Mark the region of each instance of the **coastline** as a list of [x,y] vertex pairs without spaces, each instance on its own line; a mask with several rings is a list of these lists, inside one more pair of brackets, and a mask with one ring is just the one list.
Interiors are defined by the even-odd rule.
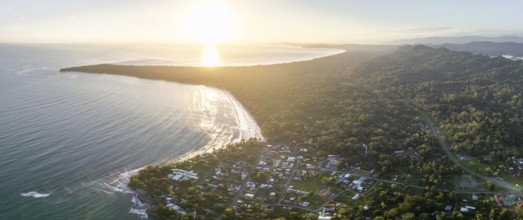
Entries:
[[[215,150],[223,148],[230,144],[238,143],[240,141],[252,138],[254,138],[260,141],[265,141],[260,128],[251,114],[240,102],[240,101],[229,92],[223,89],[213,88],[221,92],[221,94],[226,96],[234,110],[236,117],[237,128],[239,134],[227,143],[222,143],[219,145],[212,144],[214,140],[210,140],[209,143],[201,147],[190,150],[190,151],[176,157],[163,162],[160,164],[165,164],[186,161],[196,156],[211,152]],[[149,219],[149,215],[147,214],[147,210],[152,204],[152,200],[146,191],[142,189],[133,190],[128,186],[129,182],[126,182],[125,186],[129,193],[133,196],[132,201],[133,205],[128,212],[139,216],[141,219]],[[137,175],[139,171],[144,169],[146,167],[141,167],[133,170],[137,172],[131,176]],[[170,83],[176,83],[178,82],[166,81]]]
[[[229,92],[225,90],[217,88],[212,88],[218,90],[224,95],[225,95],[232,105],[235,112],[239,135],[227,143],[218,143],[218,145],[211,143],[214,141],[210,139],[209,143],[199,148],[196,148],[189,151],[172,159],[166,161],[165,163],[184,161],[189,159],[195,156],[205,153],[209,153],[217,149],[223,148],[230,144],[233,144],[245,139],[249,139],[254,138],[261,141],[265,141],[265,140],[261,132],[261,130],[256,121],[247,109],[240,102],[240,101]],[[171,83],[177,83],[175,82],[168,82]]]
[[[354,65],[352,64],[377,56],[362,49],[349,53],[345,52],[333,55],[307,60],[290,63],[252,66],[207,68],[193,67],[170,67],[154,66],[150,67],[140,66],[123,66],[106,64],[62,69],[62,73],[68,71],[101,74],[123,75],[145,79],[160,80],[184,84],[199,85],[207,86],[219,90],[227,95],[236,112],[236,119],[240,132],[238,137],[229,143],[245,139],[244,135],[261,132],[257,121],[268,123],[268,115],[262,113],[258,107],[262,104],[262,111],[273,112],[272,108],[277,109],[288,106],[287,98],[276,95],[280,92],[268,86],[282,86],[280,82],[289,82],[302,79],[304,72],[315,76],[318,71],[324,71],[325,64],[339,64],[341,70]],[[222,148],[221,146],[206,145],[197,149],[195,149],[166,162],[184,161],[201,154]],[[265,135],[271,136],[271,140],[279,134],[273,132]],[[142,195],[139,199],[146,203],[146,195]],[[247,109],[255,110],[252,115]],[[259,101],[259,97],[267,97]],[[252,116],[256,116],[256,122]],[[253,129],[251,125],[257,126]],[[280,135],[285,134],[280,131]]]

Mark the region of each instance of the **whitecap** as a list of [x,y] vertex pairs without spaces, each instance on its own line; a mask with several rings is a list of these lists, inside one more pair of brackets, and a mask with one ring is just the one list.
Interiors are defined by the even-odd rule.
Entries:
[[129,170],[125,170],[125,172],[118,173],[115,177],[112,178],[113,180],[109,182],[105,182],[102,184],[106,187],[103,188],[109,189],[109,191],[113,192],[117,192],[129,194],[134,194],[134,191],[133,191],[127,186],[129,182],[131,177],[138,174],[137,173],[144,167],[140,168],[139,168],[128,171]]
[[141,199],[138,199],[136,194],[135,194],[132,199],[133,200],[131,200],[135,207],[140,207],[138,208],[145,207],[146,207],[144,203],[139,200]]
[[25,197],[42,198],[47,197],[51,195],[50,193],[39,193],[35,191],[32,191],[28,192],[19,194],[24,197]]
[[148,215],[147,214],[146,209],[139,209],[131,208],[129,212],[129,213],[139,215],[137,216],[141,216],[139,217],[143,219],[148,219]]

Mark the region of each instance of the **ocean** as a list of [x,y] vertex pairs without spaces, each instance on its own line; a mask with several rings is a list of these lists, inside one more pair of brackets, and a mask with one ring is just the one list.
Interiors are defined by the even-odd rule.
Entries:
[[[209,87],[102,74],[60,73],[59,68],[102,63],[113,63],[135,65],[172,65],[195,66],[205,65],[202,60],[202,49],[177,46],[132,46],[126,45],[112,46],[90,45],[18,45],[0,44],[0,219],[137,219],[148,218],[144,213],[144,207],[126,186],[130,177],[145,166],[173,161],[185,155],[212,147],[218,147],[245,138],[263,138],[259,128],[254,120],[235,98],[225,91]],[[218,50],[219,65],[254,65],[298,61],[335,54],[343,51],[336,49],[270,46],[253,48],[233,47]]]

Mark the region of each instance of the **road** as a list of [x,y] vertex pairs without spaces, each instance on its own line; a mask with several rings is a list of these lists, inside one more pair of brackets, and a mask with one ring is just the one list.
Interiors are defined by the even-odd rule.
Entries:
[[274,204],[270,207],[274,208],[274,206],[279,205],[281,205],[281,202],[290,184],[290,183],[296,172],[298,167],[301,164],[298,162],[296,162],[286,183],[285,183],[281,192],[278,199],[277,198],[277,203]]
[[[361,177],[366,177],[367,179],[371,179],[380,182],[394,184],[406,186],[413,188],[424,190],[427,186],[423,186],[411,184],[403,182],[396,181],[378,178],[372,177],[367,175],[363,175],[354,173],[350,173],[351,175]],[[493,194],[497,192],[487,191],[478,191],[474,192],[470,191],[466,191],[454,190],[452,191],[446,188],[437,188],[436,191],[450,191],[454,193],[465,194]],[[376,184],[373,185],[373,186],[361,194],[365,194],[369,192]]]
[[[251,171],[250,169],[247,176],[244,181],[243,179],[242,185],[240,189],[227,207],[228,208],[230,208],[234,206],[237,202],[240,197],[244,194],[246,189],[247,189],[247,182],[251,181],[250,180],[251,174],[254,168],[255,167],[256,167],[263,158],[264,153],[266,152],[266,148],[264,148],[260,153],[256,161],[252,166]],[[225,213],[223,213],[217,218],[215,219],[220,220],[224,219],[223,218],[223,214]]]
[[450,160],[464,171],[471,175],[479,178],[486,181],[490,181],[497,186],[507,190],[512,193],[521,194],[521,188],[517,187],[510,183],[508,183],[500,179],[496,178],[489,177],[481,175],[474,171],[468,168],[461,164],[459,160],[450,150],[450,145],[443,140],[439,133],[434,124],[427,114],[418,110],[428,124],[430,129],[433,136],[437,138],[440,145],[442,149]]

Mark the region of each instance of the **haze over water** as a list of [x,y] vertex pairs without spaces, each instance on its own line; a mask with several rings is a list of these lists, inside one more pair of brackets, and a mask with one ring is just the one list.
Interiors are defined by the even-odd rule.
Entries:
[[[208,146],[220,146],[242,138],[261,137],[258,126],[238,102],[225,91],[207,87],[148,80],[119,76],[57,72],[63,67],[101,63],[121,63],[135,65],[201,65],[201,49],[175,47],[162,49],[141,47],[126,50],[122,47],[64,46],[26,46],[0,45],[0,180],[0,219],[131,219],[141,217],[130,212],[139,212],[144,209],[133,202],[133,194],[126,189],[127,180],[137,169],[150,164],[159,164],[176,158],[193,150]],[[315,58],[340,52],[334,49],[306,49],[286,47],[261,47],[254,49],[229,48],[228,53],[220,54],[219,65],[247,65],[286,62]]]

